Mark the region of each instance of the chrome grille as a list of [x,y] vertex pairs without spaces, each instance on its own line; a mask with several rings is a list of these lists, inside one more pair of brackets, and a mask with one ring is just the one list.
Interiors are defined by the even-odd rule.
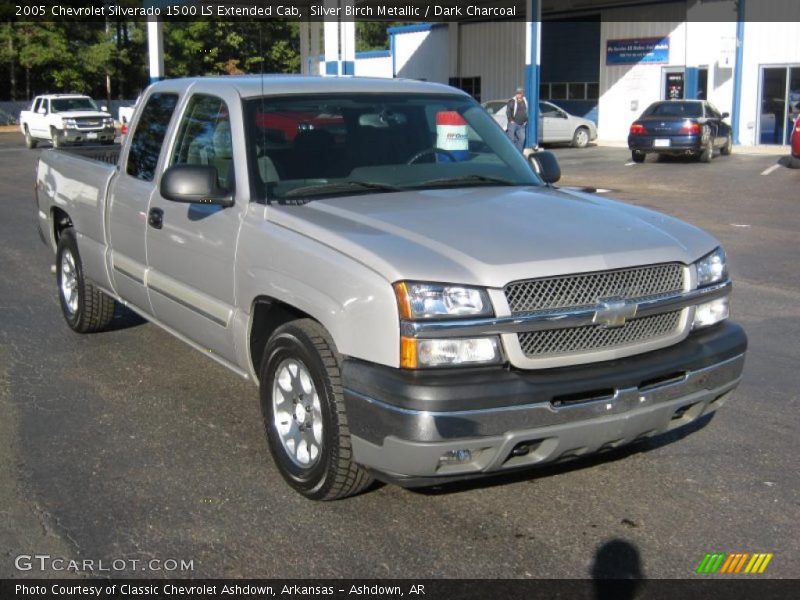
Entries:
[[591,306],[596,305],[601,299],[614,298],[637,298],[654,297],[684,290],[684,267],[677,263],[662,264],[615,270],[521,281],[508,284],[504,290],[512,315],[516,315],[545,310]]
[[101,128],[103,125],[103,119],[95,117],[80,117],[74,119],[78,128]]
[[681,321],[681,310],[628,320],[621,328],[607,328],[600,326],[588,326],[523,333],[518,335],[521,348],[526,357],[531,358],[589,351],[602,350],[634,344],[676,334]]

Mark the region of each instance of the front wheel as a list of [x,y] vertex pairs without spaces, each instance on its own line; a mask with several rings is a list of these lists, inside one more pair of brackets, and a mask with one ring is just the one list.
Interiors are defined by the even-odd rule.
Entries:
[[584,127],[579,127],[574,133],[572,141],[572,146],[578,148],[584,148],[588,145],[590,136],[588,129]]
[[267,436],[273,459],[282,476],[297,491],[312,500],[335,500],[359,493],[372,483],[372,477],[360,466],[353,462],[349,429],[344,403],[340,370],[340,358],[328,333],[318,322],[302,318],[279,327],[268,341],[260,371],[261,406]]
[[108,325],[113,318],[116,302],[85,279],[73,229],[66,229],[62,233],[58,243],[56,258],[56,275],[59,299],[63,315],[70,328],[79,333],[88,333],[98,331]]
[[631,155],[633,162],[638,163],[642,163],[645,161],[646,157],[646,153],[641,151],[635,150],[633,150],[631,154]]
[[53,148],[59,148],[63,147],[64,143],[60,138],[60,131],[54,128],[50,129],[52,144]]

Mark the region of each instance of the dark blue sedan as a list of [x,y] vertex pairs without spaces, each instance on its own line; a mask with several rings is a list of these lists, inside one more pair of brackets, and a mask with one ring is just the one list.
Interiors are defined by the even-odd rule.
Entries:
[[648,153],[697,156],[701,162],[710,162],[716,150],[725,156],[732,152],[732,136],[731,127],[723,120],[729,117],[729,112],[720,113],[710,102],[699,100],[672,100],[652,103],[630,127],[628,145],[632,153],[632,161],[639,163],[644,162]]

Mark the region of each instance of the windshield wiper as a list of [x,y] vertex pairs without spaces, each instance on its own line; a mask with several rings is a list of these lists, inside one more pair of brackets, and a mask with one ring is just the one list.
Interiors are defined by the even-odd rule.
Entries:
[[315,196],[331,194],[343,194],[362,191],[379,191],[392,192],[404,190],[404,188],[390,184],[353,180],[344,180],[341,181],[319,184],[305,186],[293,189],[284,194],[284,198],[293,198],[298,199],[299,197],[308,198],[311,196]]
[[415,188],[456,186],[475,185],[481,185],[485,184],[509,186],[524,185],[513,182],[506,179],[480,175],[467,175],[456,177],[432,179],[412,186]]

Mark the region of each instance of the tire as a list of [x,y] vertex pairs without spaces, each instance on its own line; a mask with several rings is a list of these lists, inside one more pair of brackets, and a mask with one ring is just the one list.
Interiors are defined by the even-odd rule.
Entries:
[[590,134],[589,130],[585,127],[578,127],[575,131],[572,139],[571,146],[577,148],[585,148],[589,143]]
[[55,148],[60,148],[64,146],[64,143],[60,140],[59,135],[59,130],[52,127],[50,131],[51,135],[52,147]]
[[646,157],[646,153],[641,151],[636,150],[632,150],[631,156],[634,163],[641,163],[645,162]]
[[76,238],[72,229],[66,229],[62,233],[58,243],[56,257],[56,279],[60,305],[66,322],[73,331],[80,333],[96,332],[107,326],[113,318],[116,302],[84,279]]
[[27,126],[25,126],[24,132],[26,148],[31,149],[36,148],[38,143],[36,139],[31,136],[29,130]]
[[726,143],[720,150],[721,155],[727,156],[731,155],[733,147],[732,136],[733,135],[729,134],[726,139]]
[[260,369],[260,396],[266,434],[274,462],[283,477],[291,487],[309,499],[326,501],[340,499],[359,493],[374,481],[365,469],[352,461],[352,450],[341,382],[340,357],[330,336],[320,324],[310,319],[301,319],[286,324],[277,329],[268,341]]
[[702,138],[705,140],[705,144],[702,147],[701,151],[699,155],[699,161],[703,163],[711,163],[713,156],[713,141],[710,132],[707,127],[704,130]]

